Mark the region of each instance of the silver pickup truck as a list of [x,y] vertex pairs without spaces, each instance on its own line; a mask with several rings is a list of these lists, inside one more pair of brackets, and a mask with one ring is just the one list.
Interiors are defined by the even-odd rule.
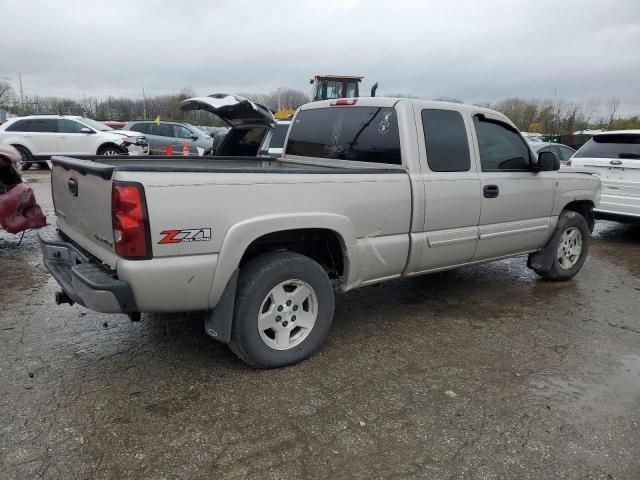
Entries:
[[[389,280],[529,254],[528,266],[545,279],[570,280],[584,264],[601,188],[599,177],[571,169],[559,171],[559,161],[551,151],[536,157],[509,119],[494,111],[476,106],[410,99],[360,98],[309,103],[298,109],[287,136],[283,158],[223,157],[216,159],[173,158],[97,157],[92,161],[61,157],[53,158],[52,187],[58,227],[39,234],[45,265],[62,288],[56,302],[76,302],[98,312],[125,313],[138,320],[141,312],[205,311],[205,332],[230,346],[244,362],[267,369],[299,362],[317,350],[329,332],[334,310],[334,293]],[[191,106],[234,119],[234,128],[272,122],[260,107],[236,97],[236,108],[218,96],[189,101]]]

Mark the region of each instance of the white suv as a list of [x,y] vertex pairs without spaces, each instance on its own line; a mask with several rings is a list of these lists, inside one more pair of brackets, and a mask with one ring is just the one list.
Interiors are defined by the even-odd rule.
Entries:
[[602,192],[599,206],[594,211],[596,218],[627,222],[640,222],[640,130],[621,130],[600,133],[594,136],[577,151],[568,163],[572,167],[580,167],[599,175],[602,181]]
[[79,116],[45,115],[33,115],[11,119],[0,127],[0,143],[13,145],[20,153],[22,157],[22,168],[28,168],[34,163],[40,163],[54,155],[148,155],[149,149],[145,136],[137,132],[118,130],[114,130],[100,122]]

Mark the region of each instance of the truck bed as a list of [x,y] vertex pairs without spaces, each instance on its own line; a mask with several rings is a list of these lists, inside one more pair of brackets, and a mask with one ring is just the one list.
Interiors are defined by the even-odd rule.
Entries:
[[317,174],[346,173],[392,173],[405,172],[404,168],[397,166],[381,167],[377,165],[369,167],[362,164],[354,165],[344,161],[333,164],[326,162],[318,163],[255,157],[195,157],[173,156],[99,156],[76,156],[72,157],[56,156],[52,158],[53,164],[87,174],[97,175],[105,179],[110,179],[115,171],[140,172],[191,172],[214,173],[294,173],[298,174],[311,173]]

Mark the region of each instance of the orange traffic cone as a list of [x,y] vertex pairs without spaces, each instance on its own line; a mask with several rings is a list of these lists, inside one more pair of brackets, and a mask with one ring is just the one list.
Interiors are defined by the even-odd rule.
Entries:
[[189,142],[184,142],[182,148],[182,152],[183,156],[188,156],[189,154],[190,147]]
[[164,148],[164,155],[168,156],[172,156],[173,154],[173,146],[171,145],[166,145]]

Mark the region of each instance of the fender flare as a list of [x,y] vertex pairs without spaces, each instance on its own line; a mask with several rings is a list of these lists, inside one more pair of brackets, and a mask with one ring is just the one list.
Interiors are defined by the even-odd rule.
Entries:
[[249,245],[257,239],[267,234],[290,230],[314,228],[331,230],[337,234],[343,248],[345,264],[345,277],[349,280],[357,274],[357,266],[353,264],[353,258],[347,254],[352,251],[356,244],[356,238],[351,221],[343,215],[321,212],[305,212],[288,214],[268,215],[248,219],[234,225],[227,231],[220,250],[209,297],[209,308],[213,308],[221,298],[233,273],[239,266],[241,260]]

